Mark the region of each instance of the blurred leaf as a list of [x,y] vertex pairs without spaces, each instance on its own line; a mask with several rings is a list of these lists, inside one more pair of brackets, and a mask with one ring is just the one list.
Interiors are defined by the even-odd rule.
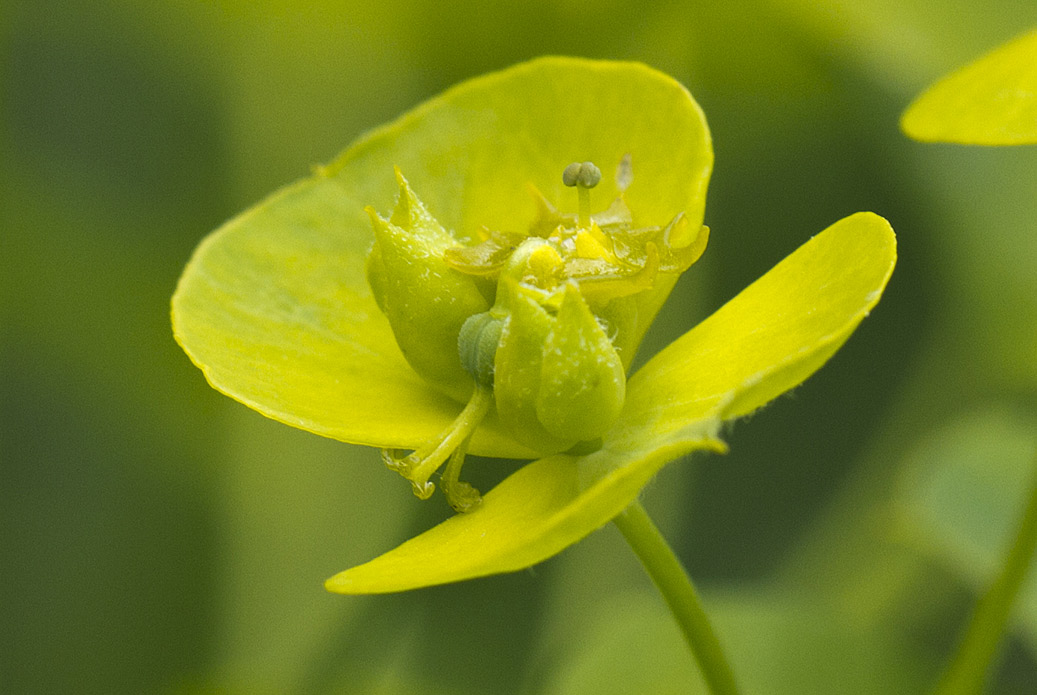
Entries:
[[219,430],[217,412],[170,339],[165,307],[192,226],[210,225],[222,198],[224,169],[219,150],[219,112],[209,101],[209,82],[194,79],[181,56],[157,54],[105,3],[4,3],[0,43],[0,391],[0,580],[5,598],[0,613],[0,692],[156,692],[183,674],[205,668],[211,657],[216,555],[210,471],[213,433]]
[[960,61],[1006,32],[1017,31],[1022,17],[1033,14],[1033,4],[1028,0],[1001,0],[993,4],[976,3],[969,0],[941,0],[935,4],[928,0],[769,0],[766,5],[814,35],[827,52],[835,52],[843,60],[867,73],[868,79],[899,91],[910,89],[949,61]]
[[[977,592],[985,590],[994,576],[1014,536],[1035,471],[1033,467],[1034,454],[1037,449],[1037,428],[1030,417],[1003,407],[993,407],[968,415],[937,430],[918,445],[906,464],[899,483],[897,533],[914,544],[929,556],[946,565]],[[1015,615],[1032,648],[1037,650],[1037,562],[1034,562],[1017,602]]]
[[1037,30],[1033,30],[997,48],[983,57],[942,79],[927,90],[912,103],[902,117],[901,126],[907,135],[920,141],[988,145],[1004,145],[1037,143]]
[[[917,691],[919,676],[902,647],[884,635],[851,628],[809,600],[779,593],[744,591],[706,598],[706,604],[744,692],[750,695],[827,695],[843,693],[884,695]],[[681,634],[661,600],[641,595],[613,597],[603,606],[590,634],[581,636],[573,658],[568,659],[543,691],[544,695],[625,695],[630,692],[657,695],[707,693]]]

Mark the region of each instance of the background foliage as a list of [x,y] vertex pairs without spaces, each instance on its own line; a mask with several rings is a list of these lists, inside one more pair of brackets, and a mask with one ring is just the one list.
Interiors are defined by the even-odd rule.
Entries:
[[[1037,23],[1030,0],[864,0],[630,3],[617,0],[506,3],[209,1],[17,0],[0,5],[0,666],[0,692],[205,692],[480,693],[679,692],[693,673],[677,634],[632,555],[611,527],[531,571],[401,595],[349,598],[324,593],[323,579],[390,547],[448,514],[445,503],[421,503],[369,451],[328,441],[268,421],[209,389],[170,337],[167,300],[194,245],[222,221],[339,152],[354,137],[457,81],[534,56],[553,53],[643,60],[688,84],[711,120],[717,159],[705,217],[712,230],[709,251],[681,283],[641,352],[665,345],[826,225],[858,209],[886,215],[899,234],[901,262],[882,303],[830,365],[794,393],[729,431],[732,452],[673,464],[649,488],[645,500],[702,586],[739,673],[753,692],[915,692],[933,680],[978,589],[989,578],[1018,507],[1037,439],[1037,153],[1033,148],[981,149],[915,144],[898,133],[897,117],[912,96],[939,76]],[[996,693],[1030,692],[1037,673],[1037,583],[1031,581],[1002,662]],[[471,463],[465,471],[483,490],[504,475],[498,464]]]

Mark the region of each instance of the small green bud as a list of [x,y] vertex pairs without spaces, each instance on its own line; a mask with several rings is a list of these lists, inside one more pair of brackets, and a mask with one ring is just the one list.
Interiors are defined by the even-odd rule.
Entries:
[[502,321],[490,312],[483,312],[469,317],[461,328],[458,340],[458,350],[462,366],[480,386],[492,387],[494,380],[494,361],[502,330]]

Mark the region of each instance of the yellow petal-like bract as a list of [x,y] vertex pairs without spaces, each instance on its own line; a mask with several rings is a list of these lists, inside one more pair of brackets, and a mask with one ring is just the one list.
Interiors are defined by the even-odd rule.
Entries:
[[[356,444],[403,449],[416,448],[450,425],[460,409],[458,402],[430,385],[409,366],[368,284],[365,266],[375,235],[365,205],[389,206],[399,190],[393,167],[401,169],[436,219],[460,238],[476,239],[482,226],[505,231],[525,231],[541,212],[529,191],[531,185],[561,206],[572,197],[560,174],[571,161],[592,160],[611,171],[631,152],[637,180],[623,196],[641,224],[663,226],[682,210],[692,231],[700,229],[713,157],[709,132],[702,111],[684,87],[665,74],[636,63],[552,57],[539,59],[464,82],[367,135],[316,174],[278,192],[213,232],[198,248],[182,275],[171,305],[174,335],[214,388],[279,421],[328,437]],[[492,412],[472,436],[471,454],[529,459],[534,453],[514,440]],[[607,176],[593,193],[604,203],[620,196],[615,180]],[[637,307],[645,326],[659,306]]]

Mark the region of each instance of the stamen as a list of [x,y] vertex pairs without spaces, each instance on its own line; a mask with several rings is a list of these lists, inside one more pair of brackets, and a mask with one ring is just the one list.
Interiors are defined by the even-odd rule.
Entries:
[[472,510],[482,502],[481,493],[468,483],[458,480],[465,459],[467,448],[471,438],[467,437],[448,460],[441,477],[441,486],[448,502],[455,511],[462,513]]
[[589,189],[597,185],[601,179],[600,169],[591,162],[574,162],[566,167],[562,176],[563,184],[569,187],[578,187],[578,219],[580,227],[588,227],[590,222],[590,194]]
[[399,450],[383,449],[381,453],[383,462],[391,469],[396,471],[411,482],[415,495],[422,499],[427,499],[435,489],[435,485],[428,480],[443,464],[451,455],[459,455],[460,462],[454,464],[459,472],[468,440],[477,427],[485,417],[493,401],[492,389],[478,384],[464,409],[446,429],[431,441],[402,458],[398,456]]

